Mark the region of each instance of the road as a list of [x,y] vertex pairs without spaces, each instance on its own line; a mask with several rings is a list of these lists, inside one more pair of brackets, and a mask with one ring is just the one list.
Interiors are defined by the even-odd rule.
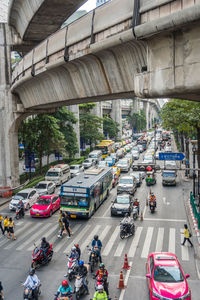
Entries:
[[[136,226],[136,236],[120,241],[119,232],[120,217],[110,217],[110,210],[111,202],[116,195],[116,188],[112,190],[110,196],[102,205],[90,220],[71,220],[71,225],[73,232],[73,236],[70,240],[65,237],[62,239],[57,238],[58,230],[58,213],[47,219],[31,219],[28,212],[23,220],[16,221],[16,241],[11,241],[4,237],[0,236],[0,266],[1,274],[0,279],[3,283],[5,291],[6,299],[22,299],[23,289],[19,284],[26,279],[31,262],[31,253],[34,242],[39,243],[42,236],[46,236],[49,241],[53,243],[54,249],[54,255],[52,260],[49,265],[38,270],[37,273],[42,283],[42,291],[41,300],[46,300],[53,299],[53,295],[64,278],[63,276],[66,272],[66,255],[75,242],[80,244],[82,252],[82,258],[86,263],[88,260],[88,254],[87,245],[90,244],[94,234],[98,234],[103,243],[102,256],[109,273],[110,294],[113,300],[115,296],[120,300],[144,300],[148,299],[148,293],[145,275],[145,264],[147,259],[148,253],[156,251],[170,251],[175,253],[178,257],[186,274],[190,274],[189,285],[192,291],[192,299],[199,300],[200,288],[195,262],[194,249],[188,246],[181,246],[182,235],[180,233],[187,218],[185,210],[185,202],[189,194],[191,187],[191,183],[183,181],[181,174],[178,174],[177,187],[162,187],[161,180],[161,174],[157,173],[157,183],[151,188],[154,192],[158,200],[157,209],[155,213],[151,214],[146,206],[146,198],[150,188],[146,186],[144,180],[141,186],[137,191],[135,195],[141,201],[141,208],[144,212],[144,221],[137,220],[135,224]],[[128,254],[128,260],[131,267],[129,272],[123,271],[126,280],[127,288],[121,292],[117,288],[119,280],[119,274],[123,265],[125,252]],[[94,291],[94,281],[89,273],[89,284],[90,296],[86,296],[82,299],[88,299],[92,298]],[[11,215],[7,206],[2,208],[1,213]]]

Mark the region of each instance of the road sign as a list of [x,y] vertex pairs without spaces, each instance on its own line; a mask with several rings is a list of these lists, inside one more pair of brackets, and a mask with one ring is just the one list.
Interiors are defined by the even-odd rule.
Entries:
[[159,153],[159,160],[176,160],[180,161],[184,159],[185,157],[183,153]]

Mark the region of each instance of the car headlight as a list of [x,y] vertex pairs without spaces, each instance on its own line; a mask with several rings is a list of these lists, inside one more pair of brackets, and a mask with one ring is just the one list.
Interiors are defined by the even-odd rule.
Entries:
[[190,291],[187,291],[189,292],[180,298],[184,300],[187,299],[189,296],[190,298]]
[[[164,298],[156,292],[153,290],[153,296],[157,298],[158,299],[162,300],[166,299],[167,300],[168,298]],[[169,300],[170,300],[171,299],[169,299]]]

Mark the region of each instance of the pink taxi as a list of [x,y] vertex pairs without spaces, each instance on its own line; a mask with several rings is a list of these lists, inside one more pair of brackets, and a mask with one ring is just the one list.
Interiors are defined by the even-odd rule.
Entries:
[[59,196],[55,195],[47,195],[39,198],[37,201],[32,207],[30,211],[30,215],[33,217],[50,217],[54,212],[60,208],[60,200]]
[[148,287],[151,300],[159,300],[157,299],[166,300],[176,299],[187,300],[191,300],[191,292],[188,286],[187,279],[190,276],[187,274],[185,275],[181,266],[175,254],[164,252],[154,253],[149,254],[147,263],[146,264],[146,269],[147,275],[146,273]]

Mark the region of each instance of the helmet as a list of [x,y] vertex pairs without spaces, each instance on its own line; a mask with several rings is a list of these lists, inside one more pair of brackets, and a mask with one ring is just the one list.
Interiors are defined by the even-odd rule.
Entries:
[[71,249],[72,252],[76,251],[76,247],[74,245]]
[[46,238],[44,236],[42,239],[43,242],[46,242]]
[[35,269],[33,268],[31,268],[29,272],[29,275],[33,276],[35,273]]
[[62,286],[65,287],[69,286],[68,285],[68,284],[67,280],[63,280],[62,282]]
[[96,240],[98,240],[98,235],[94,235],[94,240],[98,241]]
[[84,261],[80,260],[79,262],[79,266],[83,266],[84,265]]
[[99,290],[97,291],[102,290],[104,289],[102,285],[98,285],[97,289]]
[[79,248],[79,244],[75,244],[73,245],[77,248]]
[[101,263],[100,266],[100,268],[104,268],[105,267],[104,263]]
[[130,215],[127,213],[126,212],[125,217],[128,217]]

